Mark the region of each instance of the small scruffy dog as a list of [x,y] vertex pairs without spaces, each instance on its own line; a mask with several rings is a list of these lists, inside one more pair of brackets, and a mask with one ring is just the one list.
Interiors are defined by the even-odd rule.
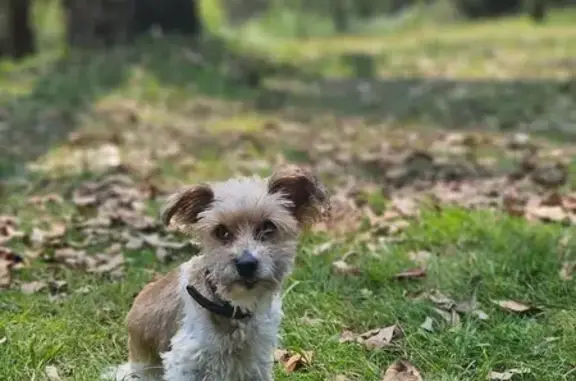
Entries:
[[323,187],[312,174],[297,167],[289,166],[278,170],[269,178],[235,178],[224,182],[194,186],[171,197],[162,213],[162,221],[168,225],[173,221],[195,234],[199,239],[202,249],[200,255],[192,258],[162,278],[147,285],[136,298],[127,316],[129,357],[129,362],[113,371],[115,380],[171,381],[273,381],[273,355],[282,314],[280,293],[282,281],[290,274],[294,262],[299,234],[303,228],[309,226],[329,211],[329,201]]

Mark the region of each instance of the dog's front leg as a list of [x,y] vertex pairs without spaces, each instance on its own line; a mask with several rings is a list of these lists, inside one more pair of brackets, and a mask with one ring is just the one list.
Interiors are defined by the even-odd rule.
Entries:
[[206,377],[205,373],[202,369],[200,356],[198,356],[199,352],[193,348],[174,348],[162,355],[162,363],[164,371],[164,376],[163,381],[206,381]]
[[179,361],[171,361],[171,359],[164,360],[164,376],[163,381],[206,381],[205,373],[199,370],[194,367],[194,364],[178,362]]

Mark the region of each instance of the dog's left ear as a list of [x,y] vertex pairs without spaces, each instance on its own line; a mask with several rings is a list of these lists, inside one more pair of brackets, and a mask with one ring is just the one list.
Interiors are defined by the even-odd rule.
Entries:
[[270,194],[281,193],[287,200],[291,201],[290,210],[296,220],[302,225],[308,225],[318,221],[329,213],[330,209],[330,201],[325,188],[318,178],[308,171],[293,165],[276,170],[268,181],[268,189]]
[[201,184],[186,189],[171,196],[162,209],[161,214],[161,220],[167,227],[171,222],[174,218],[178,223],[191,224],[198,222],[200,213],[206,210],[214,200],[214,193],[211,187],[205,184]]

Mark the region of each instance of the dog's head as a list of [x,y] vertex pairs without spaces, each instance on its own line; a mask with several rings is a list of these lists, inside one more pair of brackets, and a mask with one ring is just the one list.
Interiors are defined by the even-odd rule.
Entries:
[[195,185],[171,197],[162,213],[163,223],[168,224],[173,220],[179,224],[190,228],[200,239],[207,269],[210,273],[211,280],[222,297],[241,307],[251,308],[265,295],[277,290],[286,276],[291,272],[296,252],[298,236],[302,230],[320,219],[329,209],[329,199],[317,178],[310,173],[297,167],[290,166],[277,170],[270,178],[234,178],[221,183]]

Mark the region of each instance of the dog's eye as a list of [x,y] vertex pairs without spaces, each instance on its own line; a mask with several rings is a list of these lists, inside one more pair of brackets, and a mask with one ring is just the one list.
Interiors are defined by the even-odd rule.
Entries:
[[277,226],[272,222],[268,220],[266,220],[260,225],[256,231],[256,239],[260,240],[261,241],[266,241],[274,237],[276,234],[278,230]]
[[226,226],[222,225],[218,225],[214,230],[213,233],[214,237],[220,241],[224,243],[230,242],[232,240],[233,236]]

